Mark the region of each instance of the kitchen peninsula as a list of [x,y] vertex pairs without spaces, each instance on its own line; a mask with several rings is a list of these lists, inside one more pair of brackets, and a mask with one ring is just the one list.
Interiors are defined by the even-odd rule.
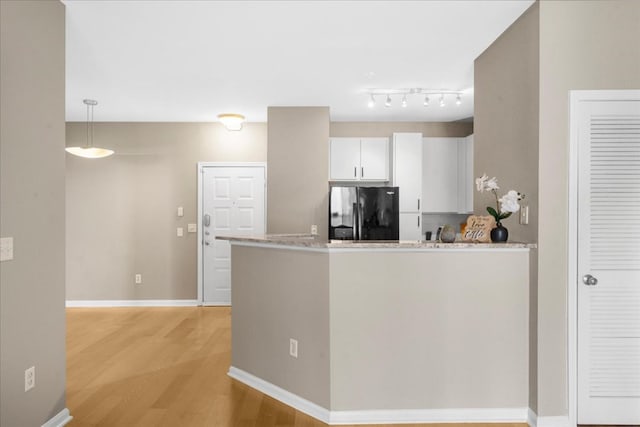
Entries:
[[232,363],[230,376],[329,424],[396,422],[527,422],[529,394],[529,258],[532,245],[517,243],[496,244],[444,243],[411,241],[383,242],[322,241],[306,236],[219,237],[232,242]]

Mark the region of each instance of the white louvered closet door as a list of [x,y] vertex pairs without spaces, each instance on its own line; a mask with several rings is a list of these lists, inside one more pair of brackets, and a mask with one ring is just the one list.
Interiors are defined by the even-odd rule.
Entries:
[[588,101],[578,105],[579,164],[578,239],[578,424],[640,424],[640,101]]

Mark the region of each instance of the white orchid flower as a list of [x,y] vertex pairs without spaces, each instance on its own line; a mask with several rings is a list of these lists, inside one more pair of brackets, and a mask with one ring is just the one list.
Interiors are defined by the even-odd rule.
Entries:
[[494,177],[485,182],[485,186],[488,192],[489,191],[498,190],[499,188],[496,177]]
[[499,199],[501,213],[508,213],[506,212],[514,213],[516,212],[521,208],[518,202],[521,198],[519,193],[515,190],[511,190],[506,193],[503,197]]
[[485,174],[478,178],[476,178],[475,183],[476,183],[477,191],[482,192],[485,190],[485,184],[488,179],[488,176]]

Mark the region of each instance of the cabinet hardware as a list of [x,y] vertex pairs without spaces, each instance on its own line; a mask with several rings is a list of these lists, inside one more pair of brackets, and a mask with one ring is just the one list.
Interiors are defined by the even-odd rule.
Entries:
[[361,167],[361,178],[364,178],[364,167]]
[[417,224],[419,228],[420,226],[420,216],[418,216],[417,219]]
[[597,278],[596,278],[589,274],[583,276],[583,283],[589,286],[595,286],[598,282]]
[[357,167],[354,166],[354,178],[358,177],[357,176]]
[[420,211],[420,200],[418,197],[417,202],[417,210]]

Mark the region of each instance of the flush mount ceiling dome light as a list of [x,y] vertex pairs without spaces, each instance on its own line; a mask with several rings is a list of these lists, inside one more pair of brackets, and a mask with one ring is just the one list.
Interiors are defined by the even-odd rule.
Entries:
[[81,157],[94,159],[107,157],[115,153],[113,150],[93,146],[93,107],[99,103],[94,100],[86,99],[82,101],[87,107],[87,141],[84,147],[77,146],[71,147],[66,147],[65,150],[71,154]]
[[243,122],[245,121],[245,116],[240,114],[230,113],[224,113],[217,116],[220,122],[224,125],[227,130],[232,131],[238,131],[242,129]]
[[409,100],[412,95],[417,95],[424,98],[423,103],[425,107],[429,106],[429,96],[439,96],[439,106],[445,106],[445,96],[455,97],[455,105],[460,105],[462,102],[463,91],[437,89],[419,88],[411,88],[389,89],[380,88],[374,89],[369,89],[365,92],[369,98],[368,107],[372,109],[375,105],[373,101],[375,96],[381,96],[386,97],[385,107],[390,107],[392,103],[392,96],[401,98],[402,102],[399,104],[403,107],[407,107],[409,103]]

